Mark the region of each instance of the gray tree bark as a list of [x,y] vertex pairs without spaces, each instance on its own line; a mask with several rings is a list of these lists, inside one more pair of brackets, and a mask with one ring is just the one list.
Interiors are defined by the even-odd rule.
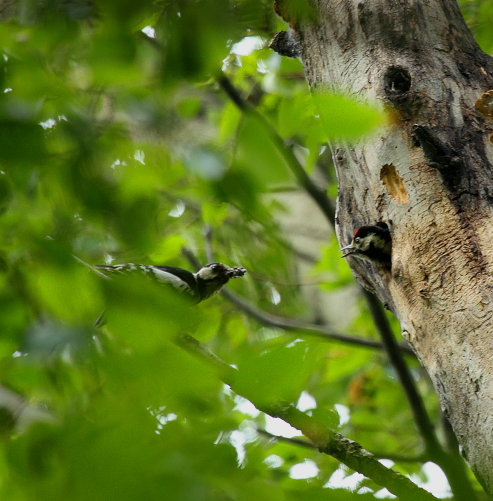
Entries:
[[488,493],[493,493],[493,165],[492,122],[493,94],[484,94],[493,88],[493,59],[481,51],[465,24],[455,0],[314,0],[318,17],[301,21],[288,12],[287,4],[278,4],[278,10],[294,27],[307,80],[312,89],[341,89],[362,100],[377,102],[388,111],[389,123],[375,134],[356,143],[333,145],[333,155],[340,183],[337,216],[340,245],[347,245],[355,228],[382,221],[389,225],[393,239],[392,270],[388,271],[365,261],[349,258],[350,265],[360,281],[379,296],[399,318],[404,336],[410,341],[432,380],[444,411],[451,423],[469,463]]

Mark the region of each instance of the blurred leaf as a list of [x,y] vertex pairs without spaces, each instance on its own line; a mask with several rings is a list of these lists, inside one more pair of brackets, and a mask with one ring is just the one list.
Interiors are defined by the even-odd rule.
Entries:
[[290,401],[295,401],[304,387],[309,374],[310,355],[305,343],[300,342],[291,346],[274,348],[268,350],[260,354],[255,351],[246,350],[241,355],[238,361],[238,374],[235,380],[236,388],[243,396],[254,395],[254,400],[265,405],[273,404],[281,400]]
[[210,181],[214,181],[222,178],[226,170],[226,164],[220,153],[211,149],[199,148],[193,150],[190,154],[187,162],[187,166],[190,171],[195,173],[204,179]]
[[288,98],[282,99],[279,108],[279,114],[278,119],[280,136],[288,139],[298,134],[310,137],[310,140],[319,143],[325,143],[327,139],[319,119],[316,115],[312,97],[307,91]]
[[73,267],[66,267],[48,266],[36,270],[31,277],[31,286],[33,291],[47,310],[57,317],[72,322],[81,321],[97,317],[102,304],[102,297],[94,277],[85,269]]
[[234,171],[227,171],[222,179],[211,186],[215,197],[218,202],[228,202],[234,205],[238,205],[246,212],[254,212],[258,207],[258,202],[257,200],[259,188],[258,184],[251,174],[245,171],[235,169]]
[[169,235],[161,240],[158,245],[153,252],[149,254],[149,258],[157,265],[165,265],[165,263],[168,263],[177,257],[181,254],[181,249],[185,246],[186,242],[184,238],[178,235]]
[[275,183],[285,182],[291,180],[291,175],[287,165],[283,157],[272,140],[272,134],[269,127],[264,122],[264,121],[253,115],[244,115],[239,130],[237,138],[238,144],[237,155],[235,161],[253,174],[258,182],[264,185]]
[[340,138],[355,139],[376,127],[383,124],[385,119],[383,112],[369,106],[365,106],[338,94],[317,93],[313,96],[316,107],[321,116],[325,132],[329,138]]
[[[5,162],[6,167],[25,164],[23,163],[38,165],[44,161],[45,155],[45,147],[43,137],[43,130],[39,125],[31,123],[13,120],[4,120],[0,121],[0,161]],[[23,174],[8,170],[14,179],[25,177],[26,173]]]
[[364,494],[357,493],[343,489],[331,489],[311,486],[307,489],[290,491],[287,499],[291,501],[301,501],[308,498],[311,501],[322,501],[326,500],[328,496],[331,501],[372,501],[378,499],[371,493],[362,493]]
[[[183,3],[169,4],[167,16],[162,18],[157,25],[158,31],[164,30],[166,42],[166,56],[163,68],[163,82],[170,82],[179,78],[195,80],[207,77],[209,73],[215,73],[220,67],[220,62],[227,54],[226,46],[228,40],[234,36],[235,25],[231,18],[231,11],[224,0],[216,0],[212,3],[201,0],[192,4]],[[210,36],[211,30],[215,31],[214,36]]]
[[204,202],[202,205],[202,216],[205,223],[208,223],[213,226],[218,226],[222,224],[229,215],[229,210],[227,204],[215,203]]
[[340,246],[336,238],[334,237],[330,239],[329,243],[324,245],[321,250],[322,256],[320,260],[314,268],[314,272],[324,273],[326,278],[320,286],[323,290],[333,290],[354,282],[353,281],[351,270],[346,260],[339,251]]
[[221,115],[221,120],[219,128],[219,136],[218,138],[221,143],[225,141],[230,138],[239,126],[242,115],[240,110],[232,102],[228,102],[224,108]]
[[480,3],[479,8],[477,11],[476,24],[474,27],[474,32],[476,40],[484,51],[490,55],[493,51],[493,35],[491,27],[492,27],[493,13],[493,3],[489,0]]
[[87,61],[90,66],[91,72],[91,79],[94,79],[94,83],[101,85],[118,84],[124,79],[128,82],[139,79],[138,67],[132,64],[136,54],[135,38],[131,34],[120,30],[116,27],[106,25],[102,30],[96,33],[92,40],[93,47],[92,53],[88,55]]
[[278,485],[257,479],[255,479],[244,485],[238,495],[238,501],[251,501],[255,500],[262,501],[285,501],[286,499],[282,490]]
[[109,329],[121,340],[138,350],[148,350],[155,349],[173,339],[181,332],[194,332],[196,325],[200,323],[200,310],[193,308],[191,300],[168,284],[158,284],[137,272],[126,276],[115,276],[103,283],[105,291],[107,307],[106,314]]
[[200,110],[202,106],[200,99],[194,97],[190,97],[182,100],[177,106],[177,110],[183,117],[188,118],[194,117]]

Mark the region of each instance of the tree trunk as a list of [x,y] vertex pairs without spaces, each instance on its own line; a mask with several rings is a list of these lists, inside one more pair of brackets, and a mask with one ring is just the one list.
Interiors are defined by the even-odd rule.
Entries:
[[465,24],[455,0],[315,0],[319,19],[300,22],[290,20],[295,27],[307,79],[312,89],[343,89],[359,99],[379,102],[388,110],[389,124],[376,134],[354,144],[333,145],[333,155],[340,183],[337,218],[340,245],[347,245],[355,228],[382,221],[389,225],[393,239],[392,267],[391,272],[356,258],[347,258],[353,270],[366,287],[376,292],[400,320],[403,334],[411,343],[435,385],[444,412],[449,419],[468,460],[486,490],[493,494],[493,173],[493,152],[490,95],[485,95],[475,107],[476,101],[493,87],[493,59],[481,51]]

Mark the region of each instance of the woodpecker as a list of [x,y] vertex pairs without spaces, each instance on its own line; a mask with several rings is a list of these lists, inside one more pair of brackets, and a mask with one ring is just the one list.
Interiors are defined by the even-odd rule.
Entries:
[[345,252],[342,257],[346,257],[351,255],[374,262],[388,266],[391,264],[392,241],[389,229],[385,223],[377,223],[376,225],[366,226],[362,226],[355,231],[351,244],[340,249],[341,252]]
[[193,273],[181,268],[169,266],[160,266],[136,264],[131,263],[115,265],[95,265],[98,269],[104,272],[123,274],[139,272],[162,284],[170,284],[176,289],[190,297],[196,304],[210,297],[219,291],[232,278],[242,277],[248,271],[242,267],[230,267],[222,263],[214,262],[203,266],[198,272]]

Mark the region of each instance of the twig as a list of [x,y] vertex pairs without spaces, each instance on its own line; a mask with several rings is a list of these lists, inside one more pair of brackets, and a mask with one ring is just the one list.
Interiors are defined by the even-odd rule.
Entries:
[[79,262],[88,268],[93,272],[103,278],[107,280],[111,279],[110,278],[102,272],[95,267],[87,263],[75,255],[73,254],[71,255]]
[[[425,463],[430,459],[424,454],[414,456],[410,456],[399,454],[380,452],[372,452],[373,456],[378,459],[388,459],[395,462],[408,463]],[[272,434],[263,429],[258,429],[257,432],[271,439],[281,442],[289,443],[293,445],[299,446],[311,449],[316,449],[313,444],[302,439],[294,438],[290,438]]]
[[201,343],[193,337],[187,334],[182,334],[176,339],[176,344],[190,353],[204,361],[218,372],[219,379],[228,385],[232,386],[237,372],[237,369],[229,365],[210,351]]
[[198,270],[202,267],[200,262],[195,255],[191,250],[185,247],[184,246],[181,250],[182,254],[191,264],[193,266]]
[[425,446],[429,453],[433,450],[440,446],[437,440],[434,427],[427,413],[422,399],[418,392],[408,367],[403,358],[398,345],[394,337],[387,318],[380,307],[380,302],[373,294],[366,290],[362,289],[366,301],[376,327],[381,337],[384,348],[404,390],[414,418],[415,423],[419,431],[425,442]]
[[[17,4],[19,2],[15,1],[12,1],[12,2],[4,4],[0,9],[0,13],[2,13],[7,9]],[[6,21],[6,19],[3,19],[3,21]]]
[[207,259],[211,262],[213,262],[214,258],[212,246],[212,229],[210,225],[206,224],[204,228],[204,232],[205,250]]
[[267,438],[281,442],[289,443],[293,445],[299,446],[311,449],[317,449],[313,444],[302,439],[292,438],[285,437],[272,434],[267,431],[263,429],[257,429],[258,433],[267,437]]

